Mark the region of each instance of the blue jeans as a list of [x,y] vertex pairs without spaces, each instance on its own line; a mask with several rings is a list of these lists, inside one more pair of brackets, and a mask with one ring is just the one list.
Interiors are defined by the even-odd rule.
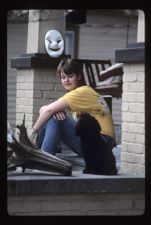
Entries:
[[[58,120],[53,118],[53,117],[47,121],[47,123],[43,125],[43,126],[38,133],[37,141],[38,147],[42,149],[42,151],[45,151],[54,155],[55,155],[58,149],[58,146],[61,141],[77,154],[80,156],[83,156],[82,150],[80,142],[80,138],[76,136],[75,129],[76,121],[71,117],[73,116],[66,115],[65,119],[63,120]],[[105,142],[111,145],[113,145],[114,141],[110,136],[104,135],[102,133],[100,137],[105,141],[103,142]]]
[[66,116],[64,120],[59,120],[55,119],[52,117],[48,120],[46,124],[43,125],[43,126],[38,133],[37,141],[38,147],[42,149],[42,151],[45,151],[54,155],[56,154],[58,147],[59,143],[62,142],[66,145],[72,150],[76,153],[81,156],[83,155],[82,152],[80,142],[80,138],[76,136],[75,129],[76,122],[71,116],[67,115]]

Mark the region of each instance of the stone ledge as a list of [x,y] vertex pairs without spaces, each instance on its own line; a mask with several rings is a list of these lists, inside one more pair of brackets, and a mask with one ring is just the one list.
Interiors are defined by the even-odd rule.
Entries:
[[129,63],[136,62],[144,62],[145,58],[145,46],[143,42],[139,42],[141,43],[135,43],[129,44],[127,49],[116,50],[115,53],[115,61],[119,63],[126,63],[131,62]]
[[41,174],[9,175],[8,178],[8,195],[34,195],[41,194],[46,195],[44,194],[59,193],[114,193],[124,193],[122,192],[129,193],[136,193],[145,191],[145,180],[143,176],[133,175],[120,174],[116,176],[108,176],[84,174],[80,171],[74,171],[71,177],[46,174]]
[[36,68],[57,68],[58,65],[63,58],[66,57],[65,55],[58,58],[52,58],[47,54],[38,53],[34,53],[32,54],[24,54],[19,57],[13,58],[11,60],[11,68],[23,69]]

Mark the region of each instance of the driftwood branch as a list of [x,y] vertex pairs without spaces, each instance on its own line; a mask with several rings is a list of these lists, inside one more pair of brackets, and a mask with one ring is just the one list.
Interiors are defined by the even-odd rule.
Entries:
[[27,130],[25,126],[25,118],[24,116],[23,123],[20,125],[15,126],[18,128],[20,132],[19,137],[19,142],[13,135],[12,137],[13,141],[12,143],[8,143],[8,153],[7,166],[8,170],[13,170],[17,168],[18,167],[22,167],[24,171],[26,168],[33,169],[41,170],[43,171],[47,171],[59,173],[63,175],[71,175],[72,171],[72,164],[53,155],[46,152],[41,151],[41,150],[36,148],[34,144],[29,139],[27,134]]

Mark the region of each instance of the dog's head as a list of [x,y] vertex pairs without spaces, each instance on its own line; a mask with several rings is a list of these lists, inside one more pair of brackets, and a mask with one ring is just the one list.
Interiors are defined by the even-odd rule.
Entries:
[[96,137],[98,135],[100,135],[101,128],[99,123],[98,122],[94,117],[87,113],[82,113],[79,118],[75,128],[76,134],[77,136],[84,137],[88,137],[86,138],[91,137],[89,138]]

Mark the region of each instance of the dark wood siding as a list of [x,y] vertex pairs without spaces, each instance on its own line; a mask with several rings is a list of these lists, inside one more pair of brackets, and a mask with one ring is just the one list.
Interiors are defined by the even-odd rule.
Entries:
[[[109,14],[108,10],[88,10],[87,13],[87,23],[83,24],[79,26],[78,54],[78,58],[93,59],[111,59],[113,64],[115,61],[115,50],[123,48],[126,48],[127,42],[127,37],[128,39],[128,43],[132,43],[137,41],[137,22],[138,24],[137,18],[133,18],[129,19],[128,18],[127,16],[115,15]],[[128,25],[129,23],[129,27],[128,29]]]

